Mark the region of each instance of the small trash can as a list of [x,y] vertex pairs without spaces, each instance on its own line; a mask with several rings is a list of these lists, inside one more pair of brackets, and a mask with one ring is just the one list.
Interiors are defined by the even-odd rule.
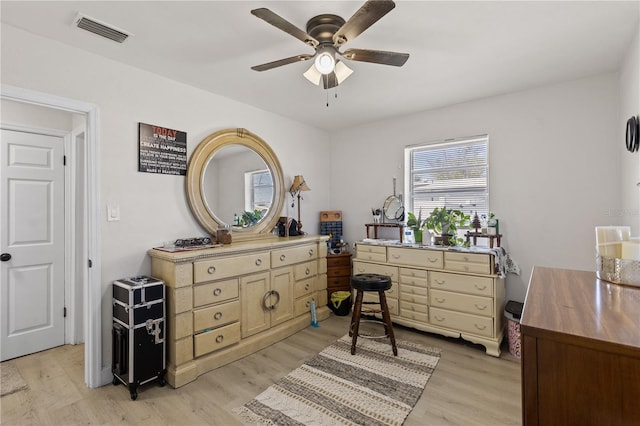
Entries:
[[345,316],[349,315],[351,307],[351,293],[347,291],[338,291],[331,293],[331,300],[328,305],[331,310],[338,316]]
[[521,342],[520,323],[523,307],[523,303],[511,300],[507,302],[505,309],[505,316],[507,320],[508,337],[509,351],[513,356],[519,359],[521,358]]

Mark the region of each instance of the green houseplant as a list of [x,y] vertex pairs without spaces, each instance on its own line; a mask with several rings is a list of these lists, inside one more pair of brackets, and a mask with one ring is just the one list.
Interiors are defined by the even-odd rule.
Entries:
[[448,245],[455,244],[456,240],[455,236],[459,227],[467,226],[470,216],[465,214],[461,210],[453,209],[448,209],[444,207],[440,208],[436,207],[425,220],[424,225],[425,227],[435,234],[435,244]]
[[424,223],[421,218],[421,209],[417,218],[412,212],[408,212],[407,226],[413,229],[415,241],[417,243],[422,242],[423,231]]

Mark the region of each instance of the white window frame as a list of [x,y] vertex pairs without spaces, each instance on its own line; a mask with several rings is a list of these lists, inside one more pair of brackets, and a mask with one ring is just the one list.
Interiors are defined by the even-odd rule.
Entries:
[[[255,203],[255,191],[256,187],[253,183],[253,175],[259,174],[270,173],[269,169],[265,169],[261,170],[257,170],[249,172],[245,172],[245,211],[252,211],[256,208]],[[273,194],[274,187],[273,178],[272,181],[271,188]],[[268,206],[265,207],[270,208],[271,204],[273,200],[271,202]],[[261,187],[269,187],[269,185],[264,185]]]
[[[420,208],[416,206],[416,190],[413,177],[416,173],[428,171],[436,172],[455,169],[460,170],[471,169],[471,165],[452,167],[437,168],[437,167],[414,170],[413,158],[415,153],[423,151],[432,151],[457,147],[462,148],[482,144],[486,145],[486,161],[482,167],[486,168],[486,175],[485,185],[477,188],[466,186],[459,190],[451,187],[441,185],[432,192],[420,191],[424,194],[428,193],[441,199],[431,201],[429,207],[422,207],[422,219],[426,218],[434,207],[444,207],[461,210],[471,217],[477,212],[478,216],[488,215],[490,210],[489,203],[489,169],[490,159],[488,134],[436,141],[428,143],[406,146],[405,151],[404,165],[405,177],[404,181],[405,191],[405,209],[418,217]],[[480,198],[484,200],[484,206],[472,202],[471,198],[474,194],[478,194]],[[447,195],[459,195],[457,201],[447,202]],[[459,200],[466,196],[470,198],[466,203]]]

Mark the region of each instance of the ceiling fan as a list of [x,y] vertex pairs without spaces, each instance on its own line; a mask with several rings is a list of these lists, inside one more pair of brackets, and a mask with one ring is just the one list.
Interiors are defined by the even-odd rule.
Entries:
[[307,23],[305,32],[278,15],[266,8],[255,9],[251,11],[253,15],[263,20],[300,40],[315,49],[315,54],[303,54],[251,67],[254,71],[265,71],[288,64],[310,60],[315,58],[314,63],[304,74],[307,79],[318,86],[322,82],[325,89],[336,87],[353,72],[340,58],[353,61],[367,62],[401,67],[408,59],[410,54],[366,49],[348,49],[341,53],[339,49],[347,43],[353,40],[394,8],[396,4],[391,0],[369,0],[347,21],[337,15],[329,14],[324,14],[313,17]]

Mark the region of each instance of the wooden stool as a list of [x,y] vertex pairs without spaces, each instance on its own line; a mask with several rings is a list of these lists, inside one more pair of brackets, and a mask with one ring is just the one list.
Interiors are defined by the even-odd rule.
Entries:
[[[377,319],[371,320],[362,320],[362,322],[368,321],[382,323],[384,327],[385,334],[378,336],[360,336],[366,338],[390,338],[394,356],[397,356],[397,349],[385,293],[392,286],[390,277],[385,275],[375,274],[367,273],[369,274],[358,274],[351,277],[351,286],[356,292],[356,298],[353,310],[349,333],[352,337],[351,354],[355,355],[357,339],[359,336],[359,328],[362,313],[369,314],[382,313],[382,321]],[[373,292],[377,292],[379,296],[379,302],[363,302],[364,292]],[[365,308],[363,311],[363,305],[370,305],[368,304],[380,305],[380,309],[373,309]]]

